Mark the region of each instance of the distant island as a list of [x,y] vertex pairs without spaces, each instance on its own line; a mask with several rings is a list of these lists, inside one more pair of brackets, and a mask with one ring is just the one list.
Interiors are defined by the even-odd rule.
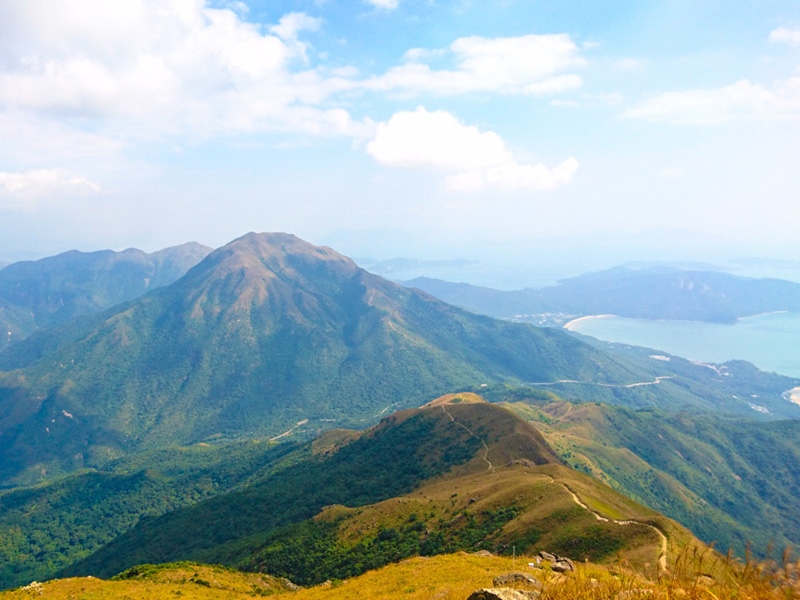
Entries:
[[718,271],[687,270],[661,266],[642,268],[621,266],[562,280],[555,286],[507,291],[422,277],[403,282],[406,286],[421,289],[444,301],[478,313],[500,318],[558,327],[580,317],[611,314],[624,317],[651,319],[690,320],[721,323],[732,323],[743,317],[778,311],[800,311],[800,283],[777,279],[761,279],[742,277]]

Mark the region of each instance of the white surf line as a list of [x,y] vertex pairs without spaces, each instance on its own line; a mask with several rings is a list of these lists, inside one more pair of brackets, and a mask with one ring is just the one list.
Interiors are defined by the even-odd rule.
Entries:
[[659,385],[662,380],[674,378],[672,376],[657,376],[652,382],[639,382],[628,384],[613,384],[575,380],[559,380],[552,382],[529,382],[528,385],[543,386],[557,385],[570,383],[588,385],[592,385],[611,388],[632,388],[642,386]]
[[668,541],[666,535],[658,528],[653,525],[635,520],[617,520],[604,517],[586,505],[566,484],[557,481],[550,475],[551,482],[562,487],[569,493],[576,504],[593,514],[598,521],[614,523],[618,525],[626,525],[639,524],[650,528],[656,532],[659,536],[661,541],[661,552],[657,561],[659,571],[663,573],[667,571],[667,563]]
[[473,431],[463,424],[456,421],[450,413],[446,408],[445,405],[441,405],[442,410],[445,412],[452,422],[461,427],[465,429],[471,435],[476,438],[480,441],[484,448],[484,454],[482,458],[488,465],[487,471],[488,470],[494,471],[496,469],[493,465],[488,459],[488,455],[489,449],[487,445],[483,439],[476,435]]

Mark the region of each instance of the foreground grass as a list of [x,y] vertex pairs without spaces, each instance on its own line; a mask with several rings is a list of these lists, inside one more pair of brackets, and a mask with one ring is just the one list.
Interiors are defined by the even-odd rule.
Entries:
[[740,565],[709,551],[703,553],[684,553],[672,564],[669,572],[656,580],[649,580],[630,568],[622,557],[615,565],[603,566],[586,563],[577,565],[577,572],[563,575],[544,569],[532,569],[527,565],[530,559],[472,555],[460,553],[429,558],[418,557],[385,567],[346,581],[336,581],[297,591],[289,591],[281,581],[263,575],[242,573],[223,568],[183,563],[165,567],[146,568],[121,580],[105,581],[93,578],[68,579],[32,585],[0,594],[2,600],[45,598],[56,600],[120,600],[229,599],[233,600],[271,596],[277,600],[342,600],[356,598],[370,598],[416,600],[464,600],[476,589],[493,586],[493,577],[510,572],[528,572],[542,582],[541,600],[613,600],[623,599],[674,600],[718,600],[732,598],[739,600],[771,600],[800,598],[797,564],[791,564],[785,553],[782,566],[777,563]]

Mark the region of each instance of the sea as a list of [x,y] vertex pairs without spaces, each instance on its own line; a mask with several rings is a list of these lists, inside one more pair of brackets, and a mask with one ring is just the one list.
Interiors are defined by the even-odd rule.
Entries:
[[607,341],[647,347],[696,361],[719,363],[734,359],[742,359],[752,363],[762,370],[800,378],[800,313],[778,312],[742,318],[732,324],[723,324],[677,320],[654,320],[618,317],[606,315],[580,319],[568,323],[565,327],[573,331]]

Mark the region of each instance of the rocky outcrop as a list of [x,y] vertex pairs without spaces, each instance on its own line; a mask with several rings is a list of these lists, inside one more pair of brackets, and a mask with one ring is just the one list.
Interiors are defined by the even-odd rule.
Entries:
[[486,588],[475,591],[469,596],[467,600],[538,600],[539,596],[539,591],[526,591],[507,588]]
[[556,561],[551,564],[551,568],[553,571],[561,573],[566,572],[575,572],[575,567],[573,562],[571,559],[564,557],[559,557]]
[[493,581],[493,585],[499,588],[515,584],[524,584],[541,590],[542,585],[540,581],[531,575],[524,573],[515,572],[495,577]]
[[539,559],[550,562],[552,570],[559,573],[568,572],[575,572],[575,566],[573,562],[570,558],[556,555],[544,551],[540,551],[538,555]]
[[544,551],[540,551],[538,555],[542,560],[545,560],[551,562],[555,562],[558,558],[554,555]]

